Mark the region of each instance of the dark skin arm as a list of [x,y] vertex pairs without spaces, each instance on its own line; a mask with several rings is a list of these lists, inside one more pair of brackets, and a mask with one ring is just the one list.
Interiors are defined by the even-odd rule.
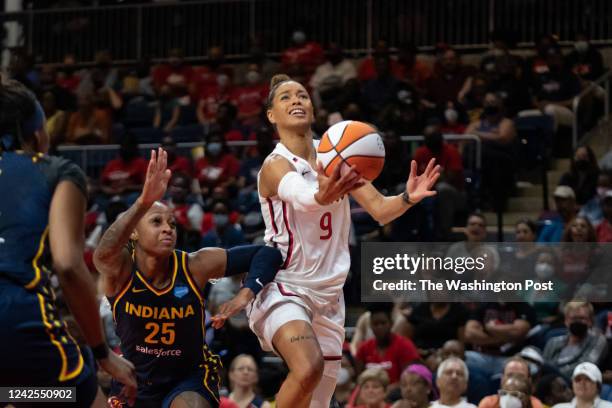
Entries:
[[[57,274],[67,304],[80,327],[87,343],[91,346],[97,346],[105,342],[100,316],[94,282],[83,260],[84,240],[84,217],[86,206],[86,201],[84,196],[72,182],[62,181],[57,187],[53,196],[49,213],[49,239],[51,252],[53,256],[53,267]],[[133,364],[109,350],[108,358],[100,359],[99,363],[102,368],[125,386],[122,392],[128,400],[133,402],[136,394],[136,380]]]

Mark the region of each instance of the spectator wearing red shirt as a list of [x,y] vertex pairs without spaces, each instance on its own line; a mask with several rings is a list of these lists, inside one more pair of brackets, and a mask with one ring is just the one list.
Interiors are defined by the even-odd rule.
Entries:
[[231,97],[231,101],[237,108],[237,116],[239,121],[244,125],[253,128],[261,124],[261,118],[263,110],[269,90],[268,84],[264,83],[258,64],[249,64],[244,80],[244,85],[235,88]]
[[390,58],[389,55],[390,54],[386,40],[378,40],[378,41],[371,56],[364,59],[359,66],[358,71],[358,79],[362,82],[375,78],[377,76],[376,65],[376,59],[379,57],[384,57],[389,58],[390,68],[392,75],[397,78],[402,78],[402,76],[405,72],[397,60]]
[[612,242],[612,190],[608,190],[605,194],[601,204],[604,217],[604,220],[596,227],[597,242]]
[[406,81],[416,88],[420,92],[422,92],[425,86],[426,81],[432,76],[432,68],[425,63],[417,59],[417,55],[418,51],[415,45],[411,43],[404,43],[400,48],[398,58],[399,72],[398,79]]
[[324,60],[324,54],[322,46],[318,43],[314,41],[307,41],[306,33],[301,29],[296,29],[292,35],[293,46],[292,46],[282,52],[281,59],[282,67],[284,71],[292,71],[297,66],[302,67],[307,80],[308,80],[315,70]]
[[463,183],[464,179],[462,159],[456,147],[444,141],[439,125],[430,125],[424,130],[425,140],[424,145],[416,149],[414,159],[417,163],[418,171],[422,172],[432,158],[436,158],[436,163],[441,166],[441,175],[434,187],[438,194],[429,201],[436,204],[431,208],[427,206],[428,210],[434,213],[436,238],[443,242],[448,239],[456,213],[465,209],[467,200],[463,190]]
[[81,79],[80,75],[78,75],[76,65],[76,58],[74,54],[65,54],[63,61],[63,66],[58,69],[57,78],[57,84],[61,87],[74,94],[79,86]]
[[225,58],[223,48],[217,44],[209,48],[208,53],[208,60],[205,65],[193,67],[192,85],[190,92],[192,96],[197,98],[203,90],[217,86],[217,77],[223,74],[233,78],[234,76],[234,72],[233,68],[225,63]]
[[101,191],[108,196],[113,196],[118,195],[126,197],[129,202],[131,195],[139,193],[142,189],[146,175],[147,165],[147,161],[139,155],[137,140],[136,136],[128,132],[123,138],[119,152],[119,157],[108,162],[104,168],[101,177]]
[[469,80],[476,71],[474,67],[463,65],[456,51],[450,48],[445,48],[439,55],[433,74],[425,83],[425,97],[423,98],[426,106],[431,108],[436,107],[445,107],[447,102],[462,101],[468,88]]
[[180,155],[176,153],[176,143],[170,135],[165,135],[161,142],[161,147],[167,152],[168,162],[168,168],[174,173],[178,172],[183,173],[188,176],[192,176],[193,172],[193,168],[191,162],[187,157]]
[[182,49],[178,48],[169,50],[168,57],[168,62],[161,64],[154,68],[152,76],[155,90],[159,91],[163,85],[174,85],[181,84],[187,88],[192,80],[193,72],[191,65],[185,63],[183,58],[184,54]]
[[203,87],[199,95],[197,109],[196,113],[198,121],[203,125],[210,125],[216,123],[217,112],[220,105],[231,101],[234,93],[233,78],[224,72],[216,76],[216,83],[212,85]]
[[196,175],[202,189],[202,194],[206,195],[217,186],[226,186],[235,182],[240,168],[240,163],[236,157],[229,152],[226,144],[221,133],[216,131],[208,136],[205,148],[205,156],[196,161],[195,165],[196,171]]
[[366,341],[359,346],[356,356],[356,362],[357,372],[360,373],[367,368],[382,368],[387,371],[391,385],[397,384],[400,378],[401,372],[412,362],[420,358],[418,351],[411,340],[391,332],[392,320],[391,315],[392,305],[385,303],[374,303],[369,309],[371,315],[370,320],[374,338]]

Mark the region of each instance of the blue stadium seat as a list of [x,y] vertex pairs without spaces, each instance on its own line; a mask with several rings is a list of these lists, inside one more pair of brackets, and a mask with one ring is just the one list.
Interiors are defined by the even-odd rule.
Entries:
[[133,133],[137,138],[139,143],[160,143],[164,135],[163,131],[159,129],[151,127],[145,127],[141,128],[133,128],[128,130]]
[[171,135],[176,143],[187,142],[195,142],[203,140],[203,129],[201,125],[197,124],[191,125],[179,126],[172,130]]
[[155,106],[154,104],[143,99],[136,99],[125,105],[124,112],[123,122],[126,127],[144,127],[152,125],[155,113]]

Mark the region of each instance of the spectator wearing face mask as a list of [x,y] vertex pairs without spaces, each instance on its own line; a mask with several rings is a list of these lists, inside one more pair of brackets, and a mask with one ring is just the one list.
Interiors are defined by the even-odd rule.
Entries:
[[232,103],[237,109],[237,119],[245,126],[252,128],[258,126],[261,122],[263,109],[266,101],[269,90],[268,85],[263,81],[259,66],[256,64],[249,64],[244,80],[244,84],[235,88],[230,99]]
[[576,150],[572,159],[570,171],[563,174],[558,185],[566,185],[572,188],[576,196],[576,200],[577,204],[581,205],[585,204],[588,200],[595,196],[597,192],[597,184],[599,172],[599,167],[593,150],[588,146],[579,146]]
[[531,396],[531,383],[529,379],[523,376],[508,376],[503,379],[501,387],[498,391],[497,395],[483,399],[478,406],[478,408],[543,408],[542,404],[538,400]]
[[213,215],[213,228],[208,231],[202,238],[200,245],[202,247],[211,247],[230,248],[235,246],[242,245],[246,243],[243,235],[241,229],[234,224],[230,223],[229,218],[229,209],[227,203],[220,201],[213,204],[211,211]]
[[240,168],[240,163],[228,150],[223,136],[218,132],[214,132],[208,136],[205,148],[205,156],[197,160],[195,164],[195,172],[202,189],[203,195],[208,195],[216,186],[225,186],[234,183]]
[[553,252],[545,251],[536,253],[535,263],[529,266],[534,270],[533,280],[542,283],[552,281],[555,289],[554,291],[544,291],[528,290],[523,293],[523,297],[526,302],[532,306],[536,314],[537,321],[543,324],[550,324],[557,320],[559,300],[559,295],[563,294],[566,288],[558,276],[561,269],[560,261]]
[[463,191],[463,168],[461,156],[456,147],[444,141],[438,125],[430,125],[424,129],[425,144],[415,150],[414,159],[417,163],[418,172],[422,172],[432,158],[436,158],[436,163],[441,166],[441,175],[434,188],[439,193],[431,199],[425,200],[433,203],[435,234],[436,238],[442,241],[448,240],[451,229],[454,223],[454,215],[466,208],[466,197]]
[[575,397],[569,402],[557,404],[552,408],[612,408],[612,403],[599,398],[599,394],[602,386],[602,376],[601,372],[597,366],[590,362],[583,362],[574,369],[572,375],[572,387]]
[[600,332],[593,328],[593,322],[594,314],[593,307],[590,303],[581,301],[571,301],[564,306],[565,324],[568,330],[568,334],[552,338],[547,343],[543,353],[544,359],[550,364],[556,367],[563,375],[570,377],[576,368],[580,363],[587,362],[598,364],[602,361],[607,352],[607,342],[604,336]]
[[225,103],[230,103],[234,95],[233,77],[228,73],[222,72],[215,76],[216,82],[209,86],[202,87],[199,94],[196,112],[196,115],[199,123],[210,126],[217,123],[217,115],[220,106]]
[[324,59],[324,54],[323,49],[319,43],[312,40],[308,41],[306,32],[301,28],[297,28],[292,32],[291,37],[292,45],[283,51],[281,57],[281,63],[283,71],[290,71],[293,67],[300,66],[303,68],[303,72],[308,79]]
[[596,195],[587,201],[581,208],[578,215],[587,218],[595,228],[605,219],[603,211],[604,201],[610,191],[612,191],[612,174],[607,171],[603,171],[598,174],[597,180]]
[[192,85],[190,92],[195,96],[204,92],[208,89],[218,87],[218,75],[226,75],[233,78],[234,74],[233,68],[225,63],[225,57],[223,48],[219,45],[213,45],[208,50],[206,64],[199,66],[193,68]]
[[566,60],[567,65],[571,68],[572,72],[580,77],[583,81],[594,81],[603,75],[605,71],[604,67],[602,54],[590,43],[590,38],[586,32],[578,32],[575,37],[574,49],[571,53],[567,55]]
[[446,108],[443,113],[444,119],[441,125],[440,131],[445,134],[464,134],[466,129],[466,125],[460,121],[462,116],[457,104],[453,102],[448,102]]

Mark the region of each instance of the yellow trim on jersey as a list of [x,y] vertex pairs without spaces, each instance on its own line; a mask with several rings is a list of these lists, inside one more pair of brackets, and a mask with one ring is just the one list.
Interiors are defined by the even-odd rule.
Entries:
[[116,322],[116,317],[115,310],[117,305],[119,301],[132,285],[133,280],[133,276],[131,276],[129,281],[117,296],[112,306],[112,312],[114,321]]
[[49,229],[48,224],[44,230],[40,240],[38,250],[35,256],[32,261],[32,265],[35,272],[35,277],[24,287],[27,289],[31,289],[35,287],[39,282],[41,278],[41,271],[39,265],[38,267],[38,262],[43,253],[45,248],[45,244]]
[[177,274],[178,266],[178,261],[176,251],[173,251],[173,255],[174,265],[172,281],[165,289],[159,290],[155,288],[147,282],[147,280],[142,276],[137,269],[136,274],[138,277],[149,290],[158,296],[165,294],[172,290],[174,286]]
[[[37,294],[39,301],[42,319],[51,342],[58,348],[62,362],[62,366],[60,374],[58,378],[61,382],[73,379],[81,373],[84,365],[84,361],[79,347],[75,344],[78,353],[79,359],[77,366],[74,370],[69,372],[67,356],[61,342],[56,339],[54,334],[51,331],[53,326],[47,319],[45,312],[45,299],[41,294]],[[71,340],[74,342],[74,339],[67,333]],[[63,327],[66,329],[65,322]]]
[[184,274],[188,283],[200,301],[203,310],[204,308],[205,301],[203,298],[201,294],[199,289],[195,283],[191,278],[190,273],[187,267],[187,254],[186,252],[182,252],[181,261]]

